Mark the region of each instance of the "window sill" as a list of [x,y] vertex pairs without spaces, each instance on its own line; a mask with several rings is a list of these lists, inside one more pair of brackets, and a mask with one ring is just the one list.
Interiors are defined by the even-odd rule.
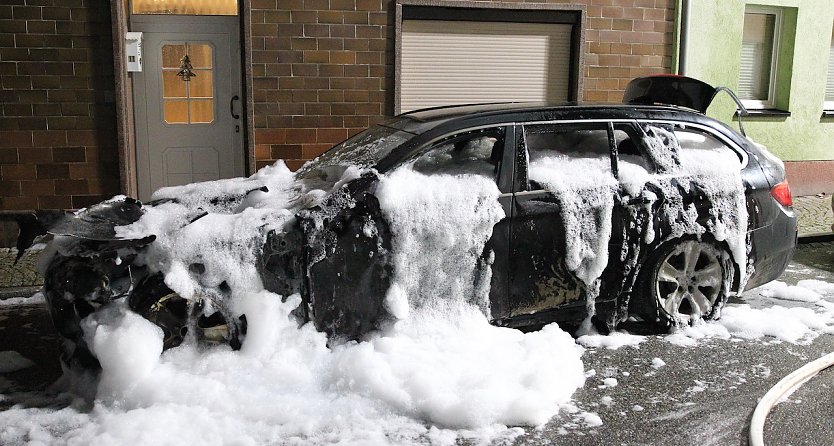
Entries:
[[[791,116],[791,112],[786,110],[776,109],[747,109],[747,114],[743,117],[747,119],[752,118],[786,118]],[[739,116],[738,111],[734,116],[734,120],[737,120]],[[834,117],[834,114],[831,116]]]
[[821,119],[834,119],[834,110],[823,110],[821,117]]

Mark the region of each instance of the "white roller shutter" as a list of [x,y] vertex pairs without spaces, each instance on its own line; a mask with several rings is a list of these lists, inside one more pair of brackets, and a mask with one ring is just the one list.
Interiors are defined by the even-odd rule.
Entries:
[[566,101],[568,97],[572,25],[560,24],[415,20],[405,20],[401,29],[400,112],[427,107],[456,104],[513,101]]
[[829,54],[828,68],[827,73],[827,80],[825,94],[825,101],[829,104],[827,104],[826,109],[831,109],[832,106],[834,106],[834,32],[832,38]]

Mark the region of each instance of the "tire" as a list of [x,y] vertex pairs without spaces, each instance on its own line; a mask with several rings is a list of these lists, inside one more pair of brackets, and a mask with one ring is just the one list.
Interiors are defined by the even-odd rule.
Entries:
[[640,315],[647,321],[656,321],[658,325],[666,328],[690,325],[699,320],[709,320],[718,318],[729,293],[733,279],[734,269],[728,251],[712,242],[688,238],[665,243],[652,255],[646,263],[640,277],[637,298],[641,300],[636,306]]

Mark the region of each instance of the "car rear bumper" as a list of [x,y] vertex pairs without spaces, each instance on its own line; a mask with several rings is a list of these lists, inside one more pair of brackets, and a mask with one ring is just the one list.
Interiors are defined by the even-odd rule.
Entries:
[[797,245],[797,218],[792,208],[787,208],[774,204],[779,208],[774,219],[767,225],[756,229],[750,233],[753,250],[751,254],[754,270],[745,286],[746,291],[776,279],[782,274],[792,258]]

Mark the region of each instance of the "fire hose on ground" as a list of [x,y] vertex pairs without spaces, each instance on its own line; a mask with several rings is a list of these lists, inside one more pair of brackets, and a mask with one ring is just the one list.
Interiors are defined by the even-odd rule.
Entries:
[[830,367],[834,366],[834,353],[830,353],[801,367],[785,377],[769,390],[760,400],[752,416],[750,427],[749,442],[750,446],[764,446],[763,432],[765,420],[772,409],[787,394],[791,393],[807,381],[816,375],[821,371]]

